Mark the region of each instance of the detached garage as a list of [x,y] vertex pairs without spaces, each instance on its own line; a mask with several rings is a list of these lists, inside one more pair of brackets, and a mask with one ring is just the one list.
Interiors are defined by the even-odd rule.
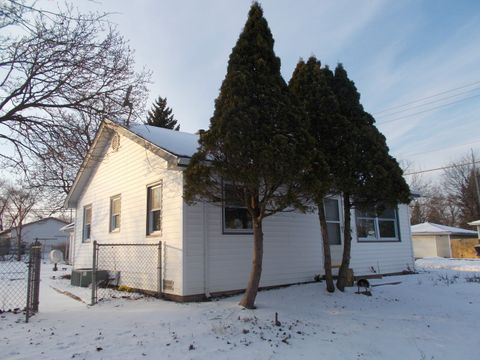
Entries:
[[477,232],[460,228],[453,227],[432,223],[427,222],[411,226],[412,239],[415,258],[432,257],[461,258],[477,258],[476,252],[474,247],[479,244],[479,240],[477,236]]

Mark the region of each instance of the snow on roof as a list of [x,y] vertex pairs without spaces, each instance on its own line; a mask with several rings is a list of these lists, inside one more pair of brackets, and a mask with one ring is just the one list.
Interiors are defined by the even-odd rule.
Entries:
[[474,226],[480,226],[480,220],[475,220],[477,221],[470,222],[467,224]]
[[[49,217],[41,219],[27,223],[22,224],[22,228],[28,227],[35,224],[44,222],[49,221],[55,221],[60,222],[64,224],[67,224],[67,222],[58,218],[52,216],[50,217]],[[16,228],[14,227],[12,228],[6,229],[0,232],[0,235],[2,235],[12,231]]]
[[198,136],[194,134],[183,132],[157,127],[141,124],[131,124],[126,128],[138,136],[176,156],[185,157],[191,157],[196,152],[199,145],[198,142]]
[[59,229],[60,231],[64,231],[68,232],[69,231],[73,231],[75,224],[73,221],[72,223],[70,223],[64,226]]
[[447,226],[428,222],[423,222],[425,223],[418,224],[411,226],[411,231],[413,235],[418,234],[442,234],[463,235],[477,235],[477,231],[468,230],[460,228]]

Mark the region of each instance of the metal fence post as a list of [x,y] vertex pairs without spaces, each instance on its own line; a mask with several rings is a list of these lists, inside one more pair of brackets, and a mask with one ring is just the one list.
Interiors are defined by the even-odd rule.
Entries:
[[25,319],[27,323],[32,314],[38,312],[39,306],[40,269],[41,265],[41,246],[37,238],[35,243],[31,245],[29,256],[28,268],[27,287],[27,295],[25,313],[26,317]]
[[158,266],[157,264],[158,272],[158,297],[160,298],[162,295],[162,242],[160,241],[158,245]]
[[97,286],[96,282],[97,252],[97,241],[93,241],[93,249],[92,270],[92,275],[91,284],[92,288],[91,299],[91,305],[94,305],[96,302],[96,284]]
[[38,312],[39,305],[39,301],[40,279],[40,273],[42,249],[41,245],[37,240],[34,247],[34,270],[35,268],[34,277],[34,289],[33,308],[34,312]]
[[31,311],[30,307],[31,301],[30,302],[31,296],[31,290],[32,272],[33,264],[32,257],[33,249],[31,248],[30,250],[28,266],[27,287],[26,307],[25,320],[28,323],[30,316],[30,311]]

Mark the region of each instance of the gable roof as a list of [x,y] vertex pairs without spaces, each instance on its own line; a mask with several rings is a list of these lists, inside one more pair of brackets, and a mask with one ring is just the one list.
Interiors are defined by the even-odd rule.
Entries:
[[457,235],[472,236],[476,236],[478,232],[455,227],[438,224],[426,222],[422,223],[411,226],[411,231],[412,235],[425,235],[429,234],[434,235]]
[[[57,218],[55,217],[48,217],[46,218],[40,219],[32,222],[26,223],[22,225],[22,228],[28,227],[32,225],[48,221],[56,221],[61,223],[64,225],[68,224],[69,223],[65,221]],[[0,232],[0,235],[2,235],[12,231],[16,229],[14,228],[9,228],[11,229],[7,229]]]
[[65,207],[70,208],[75,207],[83,189],[92,175],[95,168],[98,162],[94,160],[100,158],[114,133],[118,133],[126,137],[163,158],[168,162],[169,166],[185,166],[191,157],[196,152],[198,145],[198,135],[140,124],[131,124],[127,126],[105,119],[100,125],[92,144],[85,157],[76,176],[75,180],[65,200]]
[[141,124],[131,124],[129,127],[119,126],[130,131],[143,139],[176,156],[181,157],[186,157],[190,158],[197,150],[198,146],[198,136],[194,134],[183,132]]

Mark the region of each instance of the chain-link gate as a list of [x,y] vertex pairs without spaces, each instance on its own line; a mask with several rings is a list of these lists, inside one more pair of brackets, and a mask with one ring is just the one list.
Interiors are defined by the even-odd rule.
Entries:
[[29,317],[38,311],[39,297],[40,272],[41,260],[41,245],[37,242],[27,250],[18,251],[18,249],[9,247],[9,251],[0,254],[0,313],[6,312],[18,314],[25,311],[26,321],[28,322]]
[[158,297],[161,295],[161,259],[162,253],[161,242],[153,244],[138,244],[128,243],[120,244],[116,243],[112,244],[105,244],[94,241],[93,246],[92,277],[92,288],[91,305],[95,304],[102,300],[122,297],[126,296],[126,292],[138,292]]

